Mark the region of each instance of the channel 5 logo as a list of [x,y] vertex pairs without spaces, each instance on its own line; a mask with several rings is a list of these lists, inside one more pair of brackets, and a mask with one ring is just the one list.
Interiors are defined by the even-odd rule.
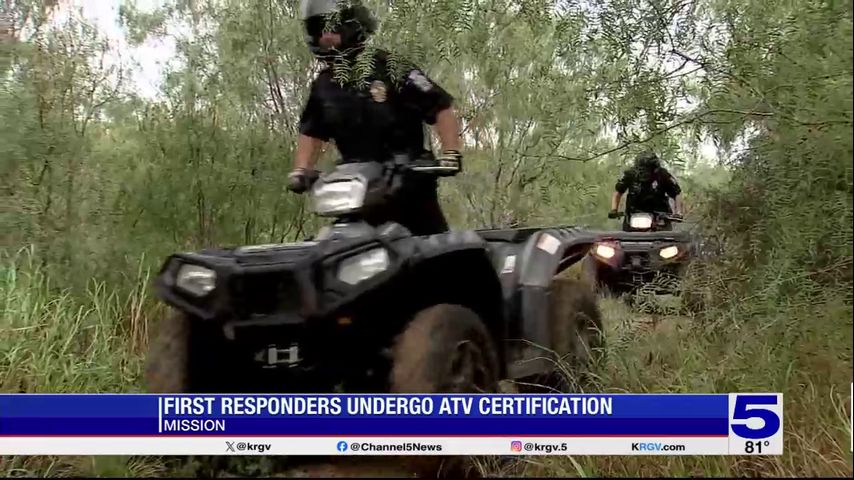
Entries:
[[754,440],[772,437],[782,430],[782,394],[732,394],[730,398],[730,416],[729,420],[731,432],[741,438]]
[[514,452],[521,452],[522,450],[522,442],[520,441],[512,441],[511,444],[511,451]]

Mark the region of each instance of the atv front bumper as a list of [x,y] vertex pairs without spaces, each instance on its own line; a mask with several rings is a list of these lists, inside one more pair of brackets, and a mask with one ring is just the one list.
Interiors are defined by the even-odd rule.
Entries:
[[[196,319],[194,330],[206,332],[212,342],[202,350],[216,350],[234,376],[232,388],[238,391],[243,388],[270,388],[277,391],[286,386],[324,392],[343,378],[365,377],[366,363],[373,358],[364,351],[376,352],[375,344],[379,339],[366,337],[364,330],[338,311],[340,306],[370,287],[373,277],[355,286],[344,281],[353,275],[354,261],[379,248],[394,247],[388,243],[368,238],[360,241],[312,242],[205,250],[200,252],[175,254],[166,261],[155,282],[158,295],[164,302]],[[211,284],[203,296],[182,282],[182,272],[189,264],[195,273],[205,274]],[[396,262],[392,252],[386,269],[391,271]],[[342,281],[342,265],[346,266]]]
[[590,256],[595,260],[599,281],[612,286],[633,287],[653,283],[660,277],[678,278],[692,254],[690,238],[683,232],[614,232],[610,235],[603,236],[591,250]]
[[[260,322],[282,324],[301,323],[305,317],[311,314],[316,305],[315,290],[312,286],[311,271],[314,242],[302,242],[276,246],[260,252],[249,249],[212,249],[199,252],[173,254],[165,263],[155,281],[155,286],[158,296],[169,305],[203,320],[214,320],[239,319],[252,323]],[[210,284],[207,292],[194,292],[185,279],[185,270],[190,265],[197,275],[208,275]]]

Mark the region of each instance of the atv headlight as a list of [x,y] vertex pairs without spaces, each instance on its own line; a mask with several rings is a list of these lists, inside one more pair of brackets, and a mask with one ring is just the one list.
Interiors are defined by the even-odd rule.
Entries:
[[387,251],[383,248],[378,248],[354,256],[346,259],[340,263],[337,276],[339,280],[348,284],[353,285],[370,278],[379,273],[387,269],[389,265],[389,256]]
[[611,246],[603,244],[597,244],[594,251],[596,255],[605,259],[609,259],[615,256],[616,252],[615,248]]
[[327,183],[321,182],[316,183],[312,191],[313,210],[319,215],[324,216],[335,216],[352,212],[357,210],[362,207],[366,191],[366,186],[364,182],[358,179],[351,179],[344,181],[339,181]]
[[659,251],[659,255],[664,259],[671,259],[679,254],[679,248],[676,246],[670,246],[663,248]]
[[196,265],[188,264],[183,264],[178,270],[175,280],[176,287],[197,297],[203,297],[212,291],[216,285],[216,273],[210,269]]
[[636,229],[647,229],[651,228],[653,221],[652,215],[644,213],[639,214],[633,214],[630,218],[630,227]]

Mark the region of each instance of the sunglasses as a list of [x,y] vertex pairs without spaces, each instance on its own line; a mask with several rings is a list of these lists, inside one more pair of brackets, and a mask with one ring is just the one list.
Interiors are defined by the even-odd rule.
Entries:
[[327,27],[329,22],[325,16],[315,16],[306,20],[305,26],[307,35],[314,39],[319,39],[326,31],[333,31],[333,29]]

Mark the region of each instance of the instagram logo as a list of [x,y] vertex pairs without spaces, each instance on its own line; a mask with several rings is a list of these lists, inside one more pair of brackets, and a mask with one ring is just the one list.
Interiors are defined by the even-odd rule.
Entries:
[[520,441],[512,441],[511,444],[511,451],[516,452],[521,452],[522,450],[522,442]]

